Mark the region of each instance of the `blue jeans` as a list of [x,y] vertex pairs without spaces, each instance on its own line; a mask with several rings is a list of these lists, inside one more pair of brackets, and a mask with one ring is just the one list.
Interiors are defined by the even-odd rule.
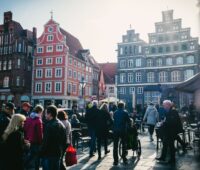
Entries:
[[90,145],[90,150],[89,154],[92,155],[93,155],[93,153],[96,148],[96,139],[95,130],[91,128],[89,128],[88,131],[90,138],[91,136]]
[[42,164],[43,170],[60,170],[60,164],[61,158],[59,157],[44,157],[42,160]]

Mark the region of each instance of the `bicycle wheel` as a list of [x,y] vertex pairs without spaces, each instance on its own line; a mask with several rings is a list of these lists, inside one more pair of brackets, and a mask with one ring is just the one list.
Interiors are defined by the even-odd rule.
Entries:
[[141,148],[141,143],[139,139],[137,141],[137,148],[136,152],[138,157],[142,156],[141,155],[141,151],[142,153]]

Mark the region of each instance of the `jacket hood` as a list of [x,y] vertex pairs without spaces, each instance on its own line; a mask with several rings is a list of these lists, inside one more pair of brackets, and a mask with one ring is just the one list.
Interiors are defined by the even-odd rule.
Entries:
[[40,116],[38,113],[34,112],[33,112],[30,114],[30,118],[35,119],[33,118],[40,117]]

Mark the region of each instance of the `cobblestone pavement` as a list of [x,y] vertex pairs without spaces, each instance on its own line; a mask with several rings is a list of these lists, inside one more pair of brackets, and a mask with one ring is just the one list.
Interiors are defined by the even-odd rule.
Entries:
[[119,160],[119,162],[118,166],[113,166],[113,162],[112,149],[113,151],[112,142],[109,146],[109,148],[111,152],[104,156],[104,154],[102,151],[102,156],[103,156],[101,160],[98,160],[98,156],[97,154],[93,157],[89,159],[88,148],[84,149],[83,153],[81,148],[78,149],[78,164],[70,167],[67,167],[68,170],[95,170],[93,169],[102,170],[122,170],[120,169],[129,170],[133,170],[131,169],[138,170],[198,170],[200,167],[200,156],[195,153],[193,149],[188,150],[184,153],[180,148],[177,152],[176,155],[177,160],[176,165],[173,166],[166,163],[156,162],[155,158],[160,155],[160,149],[156,152],[156,143],[155,139],[154,142],[150,142],[149,139],[147,132],[146,133],[140,134],[139,137],[141,141],[142,149],[142,154],[139,160],[136,156],[134,157],[133,158],[133,153],[130,149],[127,157],[128,159],[128,164],[126,165],[123,164],[122,160]]

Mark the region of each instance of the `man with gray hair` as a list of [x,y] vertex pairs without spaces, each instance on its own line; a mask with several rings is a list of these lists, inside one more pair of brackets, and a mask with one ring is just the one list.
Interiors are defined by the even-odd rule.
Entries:
[[161,155],[158,159],[157,157],[156,160],[163,161],[165,161],[166,156],[167,152],[168,147],[169,148],[170,154],[170,159],[168,162],[168,163],[173,164],[175,164],[175,151],[174,142],[178,133],[180,133],[182,126],[181,128],[181,124],[179,116],[177,110],[173,109],[172,107],[173,105],[171,101],[169,100],[164,100],[163,103],[163,108],[164,108],[166,112],[166,116],[164,121],[163,124],[164,129],[163,142],[163,146],[162,150]]

